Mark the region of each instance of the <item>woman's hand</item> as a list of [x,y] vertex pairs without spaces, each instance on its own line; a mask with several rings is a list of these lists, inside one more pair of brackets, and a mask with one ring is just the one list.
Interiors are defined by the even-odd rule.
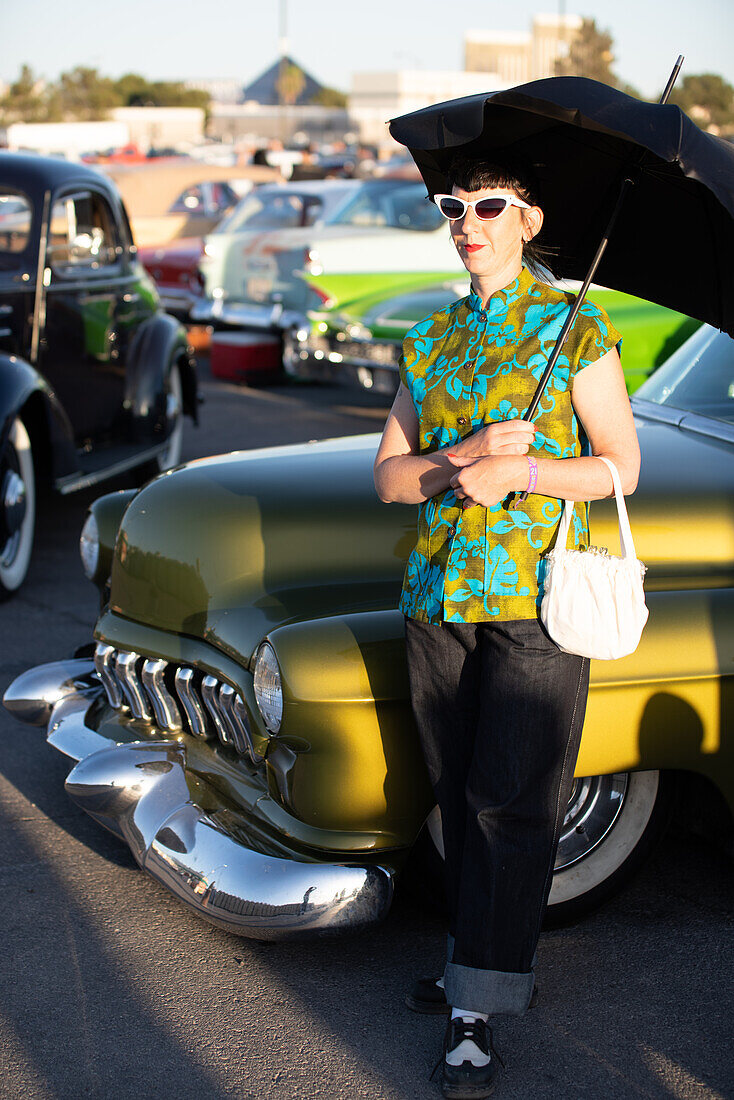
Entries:
[[454,454],[464,459],[475,459],[481,457],[509,455],[525,455],[535,439],[535,426],[530,422],[520,419],[490,423],[463,439],[448,452],[450,459]]
[[526,478],[525,471],[526,464],[522,458],[517,458],[498,456],[488,456],[472,459],[456,456],[448,456],[453,465],[461,467],[451,479],[450,485],[464,509],[479,505],[489,508],[504,500],[510,492],[515,491],[517,484]]

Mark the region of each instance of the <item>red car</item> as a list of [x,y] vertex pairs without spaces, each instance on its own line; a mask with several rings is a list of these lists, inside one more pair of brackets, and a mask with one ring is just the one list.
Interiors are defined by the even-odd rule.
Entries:
[[198,267],[204,250],[204,237],[181,237],[159,247],[138,248],[138,256],[148,272],[155,281],[163,310],[181,319],[187,320],[193,302],[200,296],[203,284]]

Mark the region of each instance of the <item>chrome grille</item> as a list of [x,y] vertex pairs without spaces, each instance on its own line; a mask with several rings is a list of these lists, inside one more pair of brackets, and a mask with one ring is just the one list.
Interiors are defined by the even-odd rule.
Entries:
[[264,759],[253,747],[247,709],[243,699],[232,686],[209,674],[204,674],[192,668],[99,643],[95,648],[94,662],[110,706],[116,709],[127,708],[136,719],[148,721],[169,732],[184,730],[202,739],[216,739],[258,764]]
[[186,667],[179,667],[175,673],[175,688],[179,699],[184,709],[189,729],[196,737],[207,738],[207,719],[200,698],[196,689],[194,679],[195,675],[194,670]]
[[142,672],[142,681],[153,708],[157,725],[169,731],[175,731],[182,728],[182,722],[179,708],[166,686],[164,676],[167,669],[167,662],[161,659],[149,659],[144,661]]
[[152,716],[142,689],[138,676],[137,664],[140,658],[138,654],[132,651],[117,651],[114,661],[114,667],[117,674],[117,681],[131,712],[135,718],[150,721]]

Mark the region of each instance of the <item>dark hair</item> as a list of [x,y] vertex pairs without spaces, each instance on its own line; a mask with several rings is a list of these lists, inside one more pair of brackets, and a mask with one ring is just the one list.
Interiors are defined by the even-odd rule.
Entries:
[[[503,188],[513,191],[522,199],[532,205],[541,206],[537,181],[530,170],[507,161],[500,165],[489,161],[479,161],[463,157],[457,157],[451,162],[446,176],[449,189],[456,186],[465,191],[471,192],[487,188]],[[550,264],[552,258],[548,250],[538,243],[536,237],[523,244],[523,261],[533,275],[543,280],[553,276]]]

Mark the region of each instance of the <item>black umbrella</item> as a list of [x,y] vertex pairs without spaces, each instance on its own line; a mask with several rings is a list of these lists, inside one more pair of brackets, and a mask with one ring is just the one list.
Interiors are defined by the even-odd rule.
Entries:
[[734,145],[699,129],[676,105],[645,103],[603,84],[584,78],[564,77],[535,81],[512,89],[445,102],[394,119],[390,125],[391,136],[409,148],[431,195],[449,190],[446,171],[455,155],[525,164],[538,180],[544,223],[538,242],[550,249],[555,276],[583,280],[606,231],[625,176],[633,179],[595,278],[599,284],[645,298],[711,324],[734,336],[734,280],[731,273],[734,254]]
[[734,281],[730,272],[734,253],[734,146],[699,129],[679,108],[665,103],[682,61],[680,57],[659,105],[642,102],[604,84],[583,78],[567,77],[534,81],[516,88],[444,102],[391,120],[390,133],[410,150],[431,195],[449,191],[447,170],[456,155],[529,167],[537,182],[545,222],[538,240],[550,252],[555,276],[583,280],[582,290],[564,326],[526,417],[532,418],[555,361],[592,278],[600,284],[648,299],[713,325],[734,336]]

